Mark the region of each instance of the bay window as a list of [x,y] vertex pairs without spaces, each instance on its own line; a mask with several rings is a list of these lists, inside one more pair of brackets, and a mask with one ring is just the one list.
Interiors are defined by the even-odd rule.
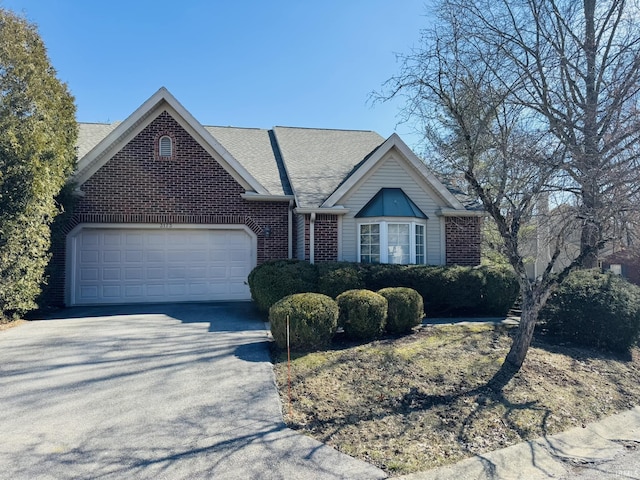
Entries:
[[428,218],[424,213],[401,188],[381,188],[355,216],[357,222],[358,242],[358,261],[364,263],[424,264],[426,264],[426,222]]
[[425,252],[425,224],[415,221],[405,222],[395,221],[381,221],[373,223],[362,223],[358,224],[359,236],[359,261],[363,263],[424,264],[426,259]]

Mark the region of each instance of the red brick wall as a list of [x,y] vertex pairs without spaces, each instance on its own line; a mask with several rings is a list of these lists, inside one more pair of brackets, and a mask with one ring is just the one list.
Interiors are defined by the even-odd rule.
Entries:
[[[316,216],[314,227],[314,262],[320,262],[337,261],[338,257],[338,217],[334,215],[321,214]],[[304,215],[305,229],[305,260],[310,260],[310,215]]]
[[[167,112],[163,112],[80,187],[84,195],[79,200],[67,229],[71,229],[80,223],[140,223],[177,224],[241,224],[247,226],[258,235],[257,264],[272,259],[288,258],[288,202],[255,202],[242,199],[241,195],[246,190],[212,158]],[[170,135],[174,142],[174,155],[170,158],[158,158],[156,142],[163,135]],[[64,265],[64,248],[55,255],[54,261]],[[271,228],[270,236],[266,237],[263,229],[266,225]],[[54,279],[63,286],[65,279]],[[59,298],[62,303],[63,296],[61,291]]]
[[481,224],[482,222],[480,217],[445,217],[445,224],[446,254],[446,264],[451,265],[474,266],[480,264],[481,257]]
[[605,257],[602,261],[602,266],[604,270],[609,270],[612,264],[617,264],[621,265],[622,272],[622,276],[632,283],[640,286],[640,257],[636,251],[624,251],[624,250]]

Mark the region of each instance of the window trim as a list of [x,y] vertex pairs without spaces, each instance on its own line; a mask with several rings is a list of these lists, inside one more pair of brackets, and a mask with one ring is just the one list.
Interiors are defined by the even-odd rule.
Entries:
[[422,244],[423,248],[424,264],[427,262],[427,227],[426,220],[411,218],[387,217],[381,218],[367,218],[356,223],[357,262],[362,264],[361,226],[366,225],[379,225],[380,245],[380,264],[389,264],[388,239],[389,239],[388,226],[394,224],[409,225],[409,239],[410,241],[409,264],[416,264],[416,226],[423,226],[423,240]]

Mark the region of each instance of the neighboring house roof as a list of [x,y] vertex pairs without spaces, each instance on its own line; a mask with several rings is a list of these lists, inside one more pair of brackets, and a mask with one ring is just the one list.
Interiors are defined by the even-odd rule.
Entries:
[[81,159],[122,122],[115,122],[110,124],[100,123],[79,123],[79,131],[77,149],[78,158]]
[[114,153],[114,149],[137,131],[154,113],[166,108],[211,152],[215,153],[229,172],[245,186],[249,194],[279,197],[294,195],[298,209],[330,209],[335,207],[346,193],[393,148],[397,149],[407,161],[407,165],[424,179],[444,201],[450,213],[470,211],[469,202],[462,202],[435,177],[395,133],[386,140],[374,131],[320,129],[277,126],[270,130],[249,128],[202,126],[165,88],[161,88],[130,116],[125,121],[109,124],[81,123],[79,127],[77,181],[84,182]]

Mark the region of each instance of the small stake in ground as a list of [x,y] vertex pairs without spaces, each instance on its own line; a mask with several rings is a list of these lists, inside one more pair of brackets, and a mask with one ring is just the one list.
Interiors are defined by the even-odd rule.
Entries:
[[291,388],[291,370],[290,347],[290,322],[289,315],[287,315],[286,320],[287,342],[287,353],[288,359],[287,363],[288,373],[288,388],[289,410],[289,414],[290,420],[292,417],[292,411]]

